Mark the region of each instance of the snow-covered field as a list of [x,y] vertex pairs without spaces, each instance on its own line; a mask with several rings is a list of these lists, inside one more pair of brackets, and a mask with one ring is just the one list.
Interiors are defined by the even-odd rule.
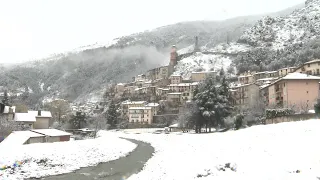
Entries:
[[118,138],[112,134],[100,130],[99,138],[87,140],[74,141],[54,143],[35,144],[25,145],[7,148],[0,145],[0,169],[4,165],[13,165],[15,161],[22,161],[29,160],[21,166],[15,169],[16,170],[14,174],[10,174],[10,169],[4,170],[0,170],[0,180],[4,179],[7,180],[13,180],[22,179],[30,177],[40,177],[71,172],[82,167],[92,166],[97,164],[100,162],[105,162],[117,159],[128,154],[136,148],[135,144],[125,140]]
[[319,141],[320,133],[319,129],[320,125],[320,120],[311,120],[306,121],[257,126],[237,131],[232,131],[224,133],[202,134],[163,134],[141,133],[141,134],[117,132],[118,136],[133,138],[151,143],[155,148],[156,153],[147,163],[144,169],[139,173],[130,177],[129,180],[143,179],[154,180],[178,180],[199,179],[203,180],[207,179],[224,180],[240,179],[253,180],[297,180],[316,180],[320,175],[320,148]]

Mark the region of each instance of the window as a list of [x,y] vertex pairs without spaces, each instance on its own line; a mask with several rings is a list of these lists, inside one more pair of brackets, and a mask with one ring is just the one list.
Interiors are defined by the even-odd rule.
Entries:
[[285,88],[285,83],[283,85]]
[[310,67],[310,64],[308,64],[308,67]]
[[320,73],[319,69],[317,69],[317,75],[319,75]]
[[306,85],[308,85],[308,82],[306,82]]
[[308,95],[308,90],[307,93]]

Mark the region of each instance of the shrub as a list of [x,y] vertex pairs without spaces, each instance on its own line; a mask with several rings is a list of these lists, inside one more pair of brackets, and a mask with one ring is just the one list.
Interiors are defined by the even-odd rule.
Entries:
[[320,117],[320,99],[318,99],[316,104],[314,106],[315,113],[317,117]]
[[244,115],[240,114],[238,114],[237,116],[236,114],[235,121],[235,128],[236,130],[240,129],[243,124]]
[[275,118],[277,117],[281,117],[289,115],[294,114],[294,111],[292,109],[284,108],[282,109],[266,109],[266,118],[269,119]]

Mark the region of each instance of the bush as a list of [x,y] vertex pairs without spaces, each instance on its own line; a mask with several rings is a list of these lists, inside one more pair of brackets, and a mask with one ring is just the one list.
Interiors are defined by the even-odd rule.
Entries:
[[292,109],[284,108],[282,109],[266,109],[266,118],[269,119],[275,118],[277,117],[281,117],[289,115],[294,114],[294,111]]
[[318,99],[316,104],[314,106],[315,113],[317,117],[320,117],[320,99]]
[[237,116],[236,114],[235,121],[235,129],[237,130],[241,128],[243,124],[244,115],[240,114],[238,114]]

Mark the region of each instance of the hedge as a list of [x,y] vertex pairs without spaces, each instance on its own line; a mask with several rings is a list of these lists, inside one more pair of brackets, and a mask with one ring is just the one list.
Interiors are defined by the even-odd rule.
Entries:
[[273,118],[287,116],[295,113],[294,112],[292,109],[286,108],[282,108],[284,109],[266,109],[266,117],[267,119],[271,119]]

